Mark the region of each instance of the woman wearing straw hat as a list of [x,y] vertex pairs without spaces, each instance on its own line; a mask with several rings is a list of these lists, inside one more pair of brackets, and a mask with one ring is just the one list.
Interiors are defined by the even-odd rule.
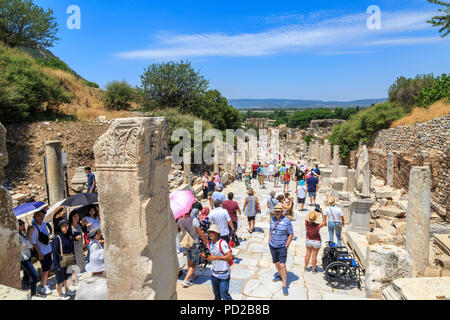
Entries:
[[329,241],[334,242],[334,233],[336,233],[337,241],[337,245],[340,246],[342,245],[341,234],[342,229],[344,225],[344,216],[342,210],[338,207],[336,207],[336,198],[329,198],[329,207],[325,210],[324,217],[324,223],[328,225],[329,237]]
[[206,256],[203,252],[200,257],[212,263],[212,269],[211,282],[215,300],[233,300],[229,293],[229,286],[231,270],[229,263],[233,258],[231,251],[228,246],[227,242],[220,238],[220,232],[218,226],[212,223],[207,232],[210,240],[208,247],[211,255]]
[[308,272],[308,267],[310,258],[312,255],[312,269],[313,273],[317,273],[316,268],[317,256],[321,246],[320,228],[324,227],[326,223],[318,223],[319,219],[319,213],[316,211],[310,211],[307,215],[305,222],[306,232],[306,240],[305,242],[307,251],[305,257],[305,263],[304,270]]
[[254,193],[253,189],[249,189],[247,193],[249,195],[245,199],[244,205],[243,209],[248,220],[249,226],[249,232],[251,233],[253,232],[255,228],[255,224],[256,216],[257,212],[260,207],[258,198],[254,195]]

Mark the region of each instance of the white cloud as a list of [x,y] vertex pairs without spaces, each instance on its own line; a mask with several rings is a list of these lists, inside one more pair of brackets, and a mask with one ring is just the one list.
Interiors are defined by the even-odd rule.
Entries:
[[366,24],[367,14],[349,15],[323,20],[312,24],[295,24],[272,29],[257,33],[244,33],[232,35],[221,33],[173,34],[166,32],[161,32],[156,36],[157,42],[150,49],[128,51],[116,54],[118,57],[130,59],[148,59],[152,60],[218,56],[258,56],[296,52],[358,52],[355,48],[371,46],[390,45],[399,45],[425,43],[438,41],[439,37],[399,38],[399,34],[431,28],[426,22],[435,12],[382,12],[381,21],[381,30],[368,30]]

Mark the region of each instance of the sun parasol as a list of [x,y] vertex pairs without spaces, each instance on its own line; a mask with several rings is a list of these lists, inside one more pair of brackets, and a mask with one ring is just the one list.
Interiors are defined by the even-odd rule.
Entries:
[[19,218],[24,215],[28,214],[32,214],[35,212],[39,211],[48,207],[48,204],[44,202],[40,201],[36,202],[33,202],[20,205],[13,209],[16,217]]
[[290,161],[285,164],[291,165],[295,165],[295,162]]
[[60,208],[62,208],[62,204],[65,200],[65,199],[58,202],[52,206],[48,209],[46,214],[44,218],[44,222],[49,222],[53,221],[53,217],[55,213],[55,212],[59,211]]
[[175,220],[181,217],[190,211],[195,201],[195,199],[191,190],[177,190],[172,192],[171,192],[169,197],[170,201],[170,206],[172,210]]

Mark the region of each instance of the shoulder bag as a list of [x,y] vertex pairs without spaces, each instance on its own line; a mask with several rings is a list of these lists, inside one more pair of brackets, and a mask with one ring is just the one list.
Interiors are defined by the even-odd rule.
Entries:
[[194,240],[189,233],[185,229],[180,238],[180,243],[179,241],[180,246],[186,249],[189,249],[193,247],[195,242]]
[[60,265],[62,268],[66,268],[72,265],[76,265],[75,256],[72,252],[72,254],[64,254],[63,252],[62,241],[60,236],[58,234],[57,238],[58,236],[60,247],[60,257],[61,255]]

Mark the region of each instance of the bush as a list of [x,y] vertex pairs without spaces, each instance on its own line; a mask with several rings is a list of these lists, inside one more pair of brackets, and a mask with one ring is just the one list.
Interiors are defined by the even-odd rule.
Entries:
[[96,88],[100,88],[100,87],[97,83],[86,80],[85,79],[84,83],[86,86]]
[[65,62],[56,57],[49,57],[47,58],[41,58],[37,59],[37,62],[47,67],[55,69],[58,69],[71,73],[73,72]]
[[429,87],[433,85],[435,80],[433,74],[429,74],[427,75],[418,75],[414,78],[398,77],[394,83],[389,89],[389,102],[397,103],[399,105],[409,112],[412,108],[416,102],[416,97],[421,91],[425,87]]
[[0,43],[0,121],[6,123],[11,122],[32,120],[40,114],[47,112],[54,112],[61,103],[69,103],[71,100],[71,95],[59,87],[59,81],[53,77],[44,73],[38,63],[27,54],[8,47]]
[[377,131],[388,128],[393,121],[402,117],[405,113],[403,109],[397,105],[392,103],[381,103],[360,112],[354,115],[346,122],[335,127],[329,137],[331,143],[340,146],[340,153],[343,158],[347,157],[350,151],[356,149],[360,141],[367,144],[371,142]]
[[309,127],[311,120],[330,119],[334,118],[334,112],[329,109],[323,109],[308,110],[300,111],[295,113],[288,123],[289,127],[296,128],[304,129]]
[[423,107],[427,107],[437,101],[450,98],[450,76],[444,73],[439,77],[435,78],[431,84],[424,87],[422,89],[415,98],[415,103],[419,106]]
[[134,100],[136,95],[135,90],[125,81],[114,81],[107,84],[106,88],[106,92],[104,100],[105,100],[105,108],[109,110],[128,110],[131,106],[130,102]]

